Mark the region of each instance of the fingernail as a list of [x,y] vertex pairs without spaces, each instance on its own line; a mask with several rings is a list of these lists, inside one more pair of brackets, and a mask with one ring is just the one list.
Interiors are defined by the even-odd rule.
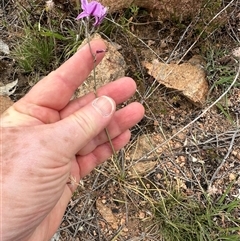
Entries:
[[92,105],[102,116],[107,117],[111,115],[115,109],[115,105],[114,101],[110,98],[106,96],[102,96],[96,99],[92,102]]

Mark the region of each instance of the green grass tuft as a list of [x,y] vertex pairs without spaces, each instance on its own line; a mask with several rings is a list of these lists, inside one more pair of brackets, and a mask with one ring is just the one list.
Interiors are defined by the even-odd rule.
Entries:
[[235,241],[239,240],[240,224],[240,219],[233,218],[233,214],[239,211],[240,199],[236,199],[232,201],[227,202],[227,196],[232,185],[231,183],[226,192],[216,201],[206,194],[201,196],[201,200],[195,200],[185,196],[184,194],[176,191],[169,193],[165,197],[161,197],[161,199],[156,207],[156,215],[160,228],[163,240],[168,241],[213,241],[228,240]]
[[36,31],[34,32],[28,29],[25,29],[26,34],[22,42],[17,45],[13,53],[14,56],[18,63],[20,67],[25,73],[29,73],[35,71],[35,67],[40,72],[46,72],[44,71],[49,70],[52,68],[51,64],[54,58],[54,39],[50,36],[41,36],[43,35],[37,33]]

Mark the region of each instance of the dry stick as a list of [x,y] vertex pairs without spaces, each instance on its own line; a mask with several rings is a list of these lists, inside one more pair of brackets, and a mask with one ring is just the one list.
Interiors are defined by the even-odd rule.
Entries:
[[209,188],[211,188],[212,185],[214,180],[216,179],[216,177],[220,170],[222,168],[230,154],[233,147],[234,142],[236,138],[237,133],[240,132],[240,131],[238,128],[234,133],[232,137],[232,139],[229,146],[228,151],[224,158],[223,159],[223,160],[214,173],[211,179],[209,184]]
[[[215,105],[227,94],[234,85],[238,79],[240,74],[240,62],[239,60],[239,64],[237,72],[235,77],[233,81],[226,91],[215,101],[208,107],[197,117],[192,121],[177,132],[168,139],[166,140],[162,143],[153,149],[145,155],[138,159],[138,161],[140,161],[147,158],[147,157],[161,147],[174,138],[178,135],[183,131],[189,127],[203,116]],[[131,166],[130,164],[129,169]]]

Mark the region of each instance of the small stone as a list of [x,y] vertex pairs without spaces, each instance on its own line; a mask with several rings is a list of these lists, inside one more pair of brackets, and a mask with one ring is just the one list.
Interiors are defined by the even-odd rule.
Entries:
[[235,57],[240,59],[240,47],[237,48],[233,50],[233,52],[232,53],[234,57],[235,55]]
[[123,230],[124,233],[125,231],[125,233],[129,231],[129,229],[125,227],[121,230]]
[[186,160],[185,156],[179,156],[180,163],[181,162],[186,162]]
[[174,148],[181,148],[182,147],[182,143],[178,142],[177,142],[175,143],[174,144]]
[[126,219],[122,218],[121,217],[120,224],[121,226],[125,225],[126,221]]
[[218,193],[219,191],[218,187],[217,189],[214,185],[210,187],[209,186],[207,191],[209,195],[213,195]]
[[142,219],[146,218],[145,217],[145,213],[144,212],[140,212],[139,214],[139,218]]
[[10,54],[9,46],[5,43],[1,40],[3,39],[0,39],[0,53],[3,53],[8,55],[9,54]]
[[236,175],[232,173],[230,173],[229,176],[229,181],[233,181],[236,180]]
[[159,173],[157,173],[156,178],[158,180],[160,180],[162,177],[163,176]]
[[232,155],[238,159],[240,162],[240,152],[236,151],[232,151]]
[[85,231],[84,230],[84,227],[83,226],[79,226],[78,230],[81,232]]
[[180,163],[180,167],[183,167],[185,164],[186,163]]
[[181,132],[181,133],[178,134],[177,137],[178,138],[183,141],[184,139],[185,141],[186,135],[186,134]]

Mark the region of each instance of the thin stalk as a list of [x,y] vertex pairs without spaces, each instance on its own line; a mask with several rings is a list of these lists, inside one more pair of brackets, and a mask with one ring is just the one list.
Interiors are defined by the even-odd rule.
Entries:
[[[90,51],[91,54],[93,58],[93,65],[94,63],[93,70],[94,87],[94,94],[96,98],[98,97],[97,93],[97,89],[96,74],[96,54],[101,52],[93,53],[90,42],[89,29],[89,17],[85,23],[86,33],[87,41]],[[113,145],[112,140],[111,140],[109,132],[107,128],[104,128],[105,132],[110,144],[114,157],[116,157],[116,152]]]

